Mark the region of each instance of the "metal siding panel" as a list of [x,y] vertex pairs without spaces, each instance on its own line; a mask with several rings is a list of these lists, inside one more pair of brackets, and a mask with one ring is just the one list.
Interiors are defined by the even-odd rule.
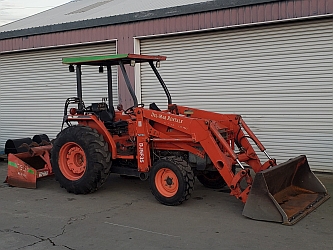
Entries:
[[205,27],[210,28],[212,27],[211,17],[211,13],[213,12],[209,11],[211,12],[207,12],[205,15],[205,22],[204,20]]
[[333,13],[333,1],[326,1],[326,13]]
[[303,16],[308,15],[309,15],[310,11],[310,8],[311,0],[303,0],[302,3],[302,14]]
[[205,15],[206,17],[207,13],[200,13],[198,14],[199,16],[199,29],[203,29],[206,28],[205,21]]
[[265,4],[265,18],[266,22],[268,20],[272,20],[272,5],[270,4]]
[[287,18],[292,18],[294,15],[294,1],[287,1]]
[[[278,20],[282,20],[287,18],[287,5],[286,1],[280,1],[276,4],[278,4],[278,9],[279,15]],[[308,0],[311,1],[313,0]]]
[[278,20],[280,16],[279,9],[279,2],[275,2],[277,3],[273,3],[271,7],[272,9],[272,14],[271,19],[274,20]]
[[295,4],[294,7],[295,5],[294,12],[295,10],[294,17],[301,17],[302,15],[302,2],[303,0],[301,1],[295,1]]
[[258,22],[259,10],[259,8],[258,8],[254,6],[253,6],[251,11],[252,15],[252,22],[254,23]]
[[230,25],[235,25],[239,24],[238,20],[238,16],[239,10],[238,8],[232,8],[230,11],[230,17],[231,17],[230,21]]
[[251,23],[252,21],[252,6],[248,6],[244,7],[244,23]]
[[240,7],[242,8],[238,8],[238,23],[245,23],[245,18],[244,7]]
[[[180,31],[186,31],[187,29],[187,16],[180,16],[178,20],[179,20],[180,26],[179,32]],[[156,25],[158,28],[159,24],[157,21],[155,25]],[[160,32],[158,33],[157,31],[156,34],[160,34]]]
[[154,31],[154,22],[155,20],[148,22],[148,32],[151,34],[155,34]]
[[265,17],[265,7],[264,5],[260,5],[256,8],[258,9],[257,14],[258,12],[257,20],[255,21],[260,22],[264,22],[266,20]]
[[324,1],[318,1],[318,13],[326,13],[326,2]]
[[[0,56],[0,118],[0,148],[3,148],[7,139],[12,139],[26,137],[31,137],[35,134],[47,133],[52,140],[60,130],[62,120],[64,103],[66,98],[76,96],[76,80],[75,73],[69,73],[66,65],[62,65],[61,60],[62,57],[87,55],[94,54],[114,54],[116,50],[115,43],[113,43],[56,49],[52,49],[8,54]],[[102,97],[107,97],[107,88],[106,73],[100,75],[97,68],[86,69],[84,65],[82,71],[83,91],[83,98],[86,104],[94,102],[100,102]],[[117,93],[117,70],[113,69],[114,93]],[[118,103],[116,98],[114,104]]]
[[216,27],[220,26],[219,23],[218,16],[218,12],[216,11],[212,11],[211,13],[211,17],[210,24],[211,22],[211,27]]
[[[332,97],[333,93],[332,84],[332,19],[327,19],[284,25],[277,25],[192,35],[168,37],[142,40],[141,47],[141,54],[158,54],[168,56],[167,61],[161,63],[160,73],[168,86],[174,102],[183,105],[224,113],[237,113],[242,115],[270,152],[280,163],[299,154],[307,154],[312,168],[316,170],[333,172],[332,163],[333,138]],[[147,66],[142,66],[141,82],[142,102],[147,105],[155,101],[160,108],[166,108],[166,96]]]

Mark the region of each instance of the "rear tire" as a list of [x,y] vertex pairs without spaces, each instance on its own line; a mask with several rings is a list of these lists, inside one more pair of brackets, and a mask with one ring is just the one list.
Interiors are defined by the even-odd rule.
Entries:
[[[196,177],[202,185],[208,188],[213,189],[221,189],[228,185],[227,184],[221,175],[218,171],[206,171],[204,172],[199,172]],[[235,165],[233,165],[232,168],[233,173],[235,174],[235,169],[236,171]]]
[[183,160],[179,157],[168,157],[165,159],[161,159],[155,163],[151,170],[149,179],[151,192],[160,203],[171,206],[178,205],[185,201],[189,199],[193,190],[194,186],[194,180],[195,180],[193,172],[187,162]]
[[218,171],[209,171],[206,173],[202,173],[197,175],[197,178],[202,185],[208,188],[215,189],[220,189],[226,186],[227,185],[225,181]]
[[65,188],[69,193],[82,194],[92,193],[98,189],[103,185],[110,173],[111,163],[111,153],[109,152],[108,145],[105,141],[102,135],[98,134],[96,130],[89,127],[77,125],[68,127],[59,133],[53,144],[51,152],[51,162],[54,174],[61,187]]

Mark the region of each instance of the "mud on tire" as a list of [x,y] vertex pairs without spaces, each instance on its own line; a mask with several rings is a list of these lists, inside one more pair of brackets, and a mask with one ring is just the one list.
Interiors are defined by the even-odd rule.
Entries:
[[193,172],[191,168],[186,161],[179,157],[167,157],[164,159],[158,160],[153,166],[151,170],[149,179],[151,192],[160,203],[171,206],[180,204],[186,200],[188,200],[190,197],[194,187],[194,180],[195,180]]
[[101,187],[106,180],[110,173],[111,163],[111,154],[109,151],[108,146],[103,137],[96,130],[89,127],[77,125],[75,126],[68,127],[59,133],[53,143],[53,147],[51,151],[51,163],[56,179],[60,184],[61,187],[65,188],[68,192],[78,194],[85,194],[94,192]]

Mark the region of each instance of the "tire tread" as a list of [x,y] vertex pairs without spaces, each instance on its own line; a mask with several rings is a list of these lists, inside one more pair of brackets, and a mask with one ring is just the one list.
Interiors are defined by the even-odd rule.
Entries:
[[[100,188],[105,182],[110,174],[111,162],[111,153],[108,148],[108,144],[104,139],[96,130],[86,126],[77,125],[75,126],[68,127],[59,133],[53,143],[53,147],[51,151],[51,164],[57,180],[60,184],[61,187],[65,188],[68,192],[78,194],[86,194],[94,192]],[[74,180],[69,180],[62,174],[58,164],[59,151],[62,145],[69,141],[71,141],[79,144],[85,151],[87,159],[87,167],[86,172],[80,179],[73,181]]]

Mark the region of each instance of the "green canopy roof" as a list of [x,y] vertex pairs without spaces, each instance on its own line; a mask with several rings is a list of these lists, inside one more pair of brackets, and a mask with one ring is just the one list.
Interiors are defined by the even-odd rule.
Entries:
[[162,56],[151,56],[147,55],[129,54],[115,54],[111,55],[105,55],[91,56],[71,57],[63,58],[62,61],[63,64],[69,64],[90,65],[98,65],[102,66],[107,65],[115,65],[119,64],[120,60],[123,64],[128,64],[132,61],[139,62],[160,61],[166,60],[166,57]]

